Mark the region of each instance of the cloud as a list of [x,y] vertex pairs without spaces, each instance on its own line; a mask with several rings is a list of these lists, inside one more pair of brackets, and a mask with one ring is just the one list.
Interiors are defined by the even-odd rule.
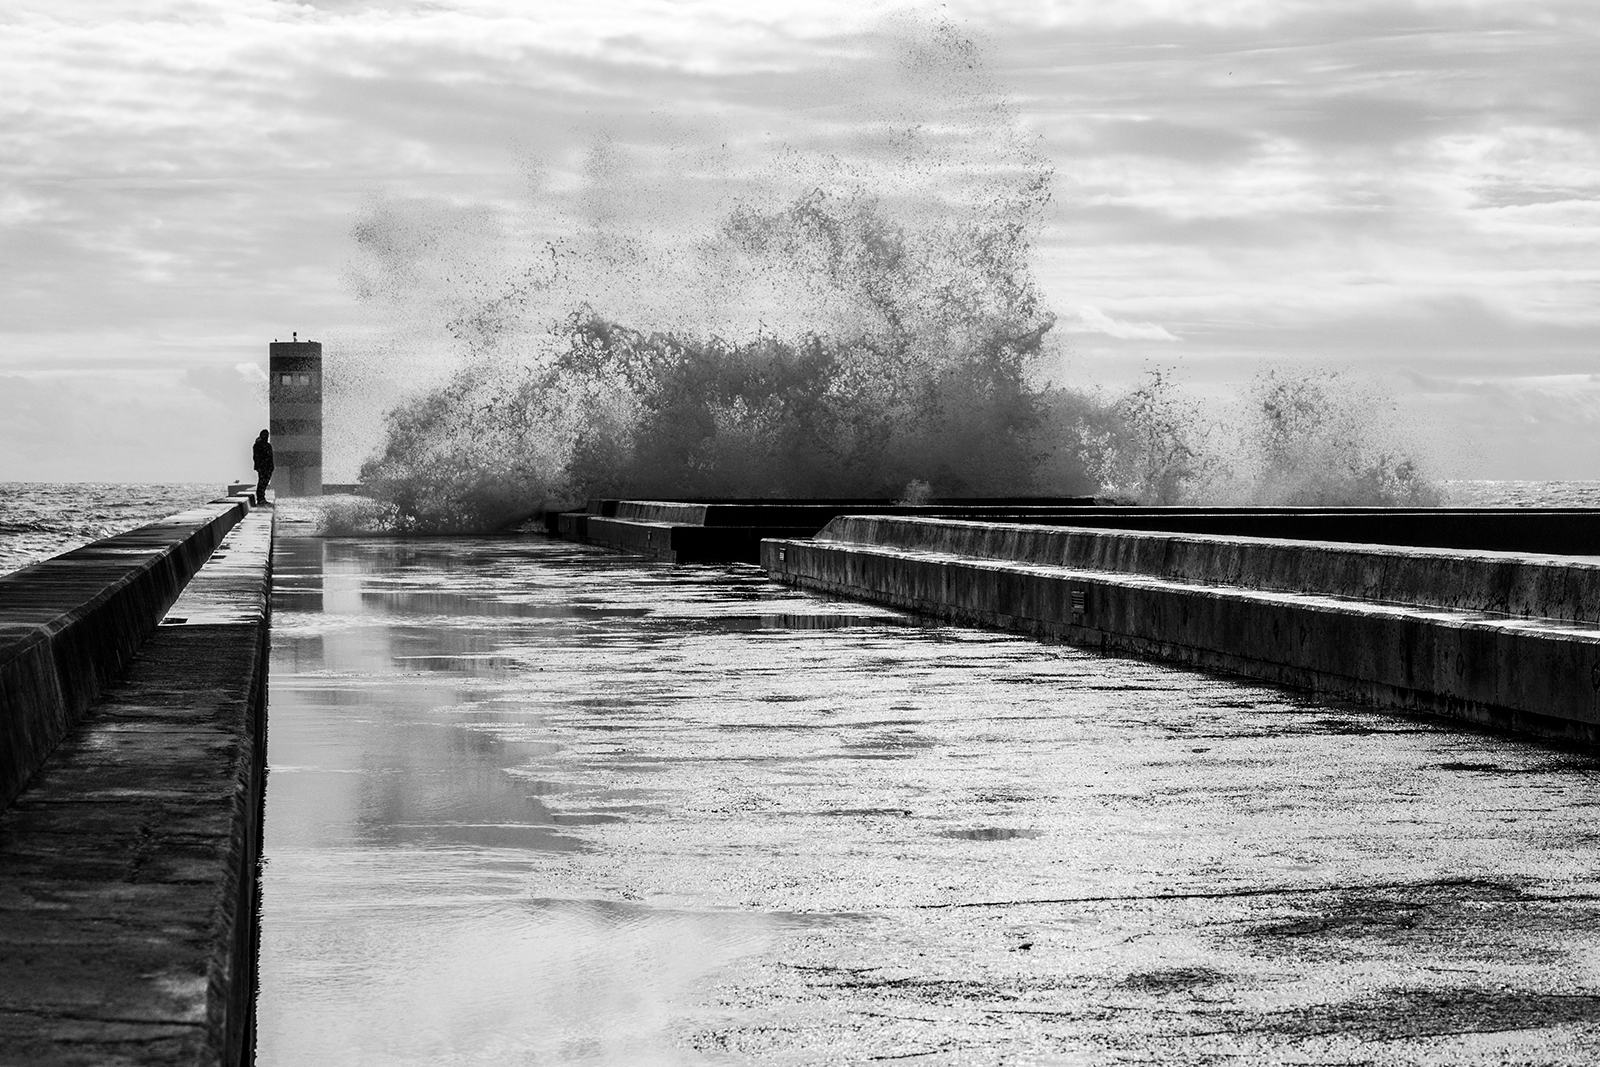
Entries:
[[[550,235],[515,232],[507,209],[530,196],[524,160],[537,160],[536,195],[580,218],[585,159],[600,136],[662,176],[674,208],[639,220],[663,233],[690,232],[729,175],[756,182],[795,159],[826,159],[866,180],[893,173],[905,146],[884,134],[928,100],[957,101],[974,86],[942,68],[890,63],[898,3],[602,0],[574,6],[485,0],[271,2],[267,0],[143,0],[103,6],[22,1],[8,8],[0,59],[0,369],[40,385],[59,370],[92,375],[53,400],[117,419],[111,395],[174,419],[191,402],[199,422],[242,408],[227,367],[259,359],[273,335],[369,336],[373,315],[349,287],[353,222],[383,197],[441,204],[438,215],[530,245]],[[1079,312],[1063,329],[1109,353],[1095,371],[1110,374],[1182,339],[1186,367],[1202,381],[1242,375],[1264,359],[1361,360],[1432,374],[1453,363],[1482,375],[1523,365],[1565,374],[1597,353],[1595,279],[1600,276],[1600,10],[1583,0],[1530,0],[1526,3],[1203,0],[954,0],[936,10],[977,42],[973,79],[989,79],[1019,116],[1016,132],[1055,164],[1055,201],[1037,260],[1047,302]],[[27,455],[79,454],[77,436],[113,447],[94,425],[65,418],[28,423],[46,444]],[[458,226],[458,249],[417,269],[486,270]],[[147,463],[189,469],[180,441]],[[618,194],[617,211],[644,211],[645,200]]]
[[194,367],[185,371],[180,381],[182,386],[196,391],[242,416],[255,415],[264,417],[267,407],[267,373],[258,363],[239,363],[231,367],[211,366]]
[[0,480],[159,482],[163,481],[224,483],[249,470],[249,441],[262,417],[245,398],[224,402],[169,376],[112,375],[44,376],[0,375]]
[[1516,479],[1561,478],[1594,478],[1592,457],[1600,450],[1600,378],[1587,374],[1478,377],[1424,376],[1414,382],[1418,395],[1410,406],[1417,416],[1447,430],[1438,436],[1441,457],[1470,456],[1473,462],[1453,464],[1447,471],[1458,476]]
[[1077,309],[1079,329],[1104,334],[1118,339],[1135,340],[1177,341],[1180,339],[1162,326],[1148,322],[1140,323],[1117,320],[1097,308],[1085,305]]

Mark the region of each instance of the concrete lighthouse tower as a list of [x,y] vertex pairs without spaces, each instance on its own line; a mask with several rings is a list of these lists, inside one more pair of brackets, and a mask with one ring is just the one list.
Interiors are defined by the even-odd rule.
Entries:
[[311,341],[299,342],[296,334],[292,342],[274,342],[270,344],[269,421],[275,464],[273,487],[282,496],[320,496],[322,492],[322,347],[320,342]]

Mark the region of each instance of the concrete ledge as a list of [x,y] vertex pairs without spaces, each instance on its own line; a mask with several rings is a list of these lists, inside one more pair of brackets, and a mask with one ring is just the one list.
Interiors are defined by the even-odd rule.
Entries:
[[[675,563],[758,562],[762,539],[773,537],[808,537],[816,531],[811,527],[739,527],[684,525],[665,521],[657,522],[563,514],[560,519],[562,536]],[[580,523],[583,530],[581,537],[574,535]]]
[[[922,506],[904,506],[882,501],[749,500],[719,501],[590,500],[584,513],[562,513],[547,522],[547,529],[556,536],[679,563],[758,562],[762,539],[812,536],[837,517],[850,511],[940,516],[1008,513],[1018,507],[1015,502],[991,501],[978,505],[960,503]],[[1081,510],[1093,500],[1075,498],[1069,503],[1058,502],[1030,509],[1048,515]]]
[[813,535],[834,519],[849,515],[964,520],[982,522],[1282,539],[1523,553],[1600,554],[1600,511],[1590,509],[1478,508],[1133,507],[1100,505],[1090,498],[995,498],[970,500],[942,500],[923,505],[902,505],[882,500],[663,500],[591,499],[583,513],[546,519],[551,534],[639,552],[641,536],[619,530],[617,538],[587,535],[589,520],[610,519],[649,526],[661,524],[748,531],[742,535],[729,534],[719,556],[715,538],[701,538],[698,560],[754,561],[758,558],[748,539]]
[[555,536],[580,543],[586,543],[588,539],[588,523],[590,515],[579,512],[554,513],[554,521],[547,515],[547,529]]
[[1063,498],[1051,504],[1002,499],[906,505],[886,501],[810,500],[710,501],[681,502],[645,500],[590,501],[590,513],[610,518],[714,527],[777,527],[821,529],[831,520],[844,514],[889,514],[905,516],[990,518],[1002,516],[1072,516],[1094,506],[1093,498]]
[[253,1060],[253,1019],[263,784],[272,513],[257,511],[233,530],[120,677],[89,710],[0,818],[0,1063],[38,1065],[123,1064],[247,1065]]
[[1486,508],[1208,508],[1186,507],[1095,507],[1068,514],[1024,513],[961,516],[947,513],[948,517],[1103,528],[1271,538],[1570,555],[1600,554],[1600,511],[1589,509]]
[[0,578],[0,811],[4,810],[84,711],[148,637],[182,589],[249,508],[243,500],[235,498],[218,501],[83,547]]
[[848,516],[837,519],[817,535],[817,540],[1076,569],[1143,575],[1196,584],[1339,597],[1353,600],[1600,624],[1600,557],[1579,557],[1246,537],[871,516]]
[[[1324,593],[1249,588],[1249,581],[1290,584],[1295,569],[1274,570],[1299,554],[1301,573],[1316,574],[1320,555],[1352,546],[1158,537],[1085,530],[1054,531],[957,529],[984,524],[939,524],[898,530],[918,543],[905,548],[840,539],[869,531],[886,540],[893,530],[840,523],[830,528],[827,541],[764,541],[761,560],[772,578],[808,588],[885,603],[954,621],[1015,630],[1113,652],[1129,653],[1291,685],[1326,695],[1455,717],[1486,725],[1590,744],[1600,743],[1600,630],[1591,624],[1490,614],[1475,610],[1371,602]],[[1330,585],[1368,580],[1356,563],[1382,566],[1386,553],[1375,548],[1329,564]],[[1038,559],[1049,547],[1063,548],[1066,560],[1091,558],[1103,565],[1091,567],[995,558],[1008,551]],[[989,541],[990,558],[928,549],[927,544],[980,546]],[[1180,542],[1170,560],[1158,560],[1158,546],[1140,540]],[[1154,574],[1114,570],[1118,556]],[[1559,560],[1528,561],[1558,571]],[[1213,585],[1194,580],[1195,574],[1208,574]],[[1183,578],[1164,572],[1169,561]]]
[[669,523],[706,525],[707,505],[661,501],[643,501],[623,500],[617,502],[613,513],[604,517],[651,523]]

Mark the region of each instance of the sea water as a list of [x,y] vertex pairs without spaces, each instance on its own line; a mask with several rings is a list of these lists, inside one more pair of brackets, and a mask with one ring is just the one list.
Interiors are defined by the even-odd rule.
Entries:
[[0,482],[0,576],[97,540],[130,530],[217,497],[226,487],[212,484],[168,484]]

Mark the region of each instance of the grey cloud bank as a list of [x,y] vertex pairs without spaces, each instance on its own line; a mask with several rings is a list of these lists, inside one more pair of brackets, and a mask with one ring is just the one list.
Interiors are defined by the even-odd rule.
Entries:
[[[922,93],[914,71],[883,70],[881,41],[905,15],[880,5],[593,4],[572,11],[489,4],[144,3],[79,17],[29,0],[0,25],[0,478],[227,478],[242,470],[261,403],[240,365],[264,360],[264,343],[295,328],[361,357],[349,380],[367,408],[396,398],[426,373],[431,335],[417,321],[409,348],[352,291],[350,227],[377,202],[434,202],[463,251],[443,259],[471,268],[476,248],[542,235],[505,233],[505,206],[526,199],[530,172],[541,195],[576,213],[596,187],[582,172],[598,137],[675,189],[679,210],[647,220],[664,231],[693,223],[699,202],[799,155],[870,173],[883,149],[845,105],[865,85],[891,77]],[[980,42],[984,63],[1056,169],[1055,197],[1042,237],[1036,273],[1069,341],[1065,371],[1118,385],[1158,361],[1203,390],[1246,379],[1265,361],[1340,364],[1382,376],[1474,466],[1454,473],[1509,477],[1600,477],[1600,391],[1588,377],[1600,352],[1600,141],[1593,120],[1600,93],[1600,14],[1584,4],[931,4]],[[350,475],[371,414],[345,440]]]

